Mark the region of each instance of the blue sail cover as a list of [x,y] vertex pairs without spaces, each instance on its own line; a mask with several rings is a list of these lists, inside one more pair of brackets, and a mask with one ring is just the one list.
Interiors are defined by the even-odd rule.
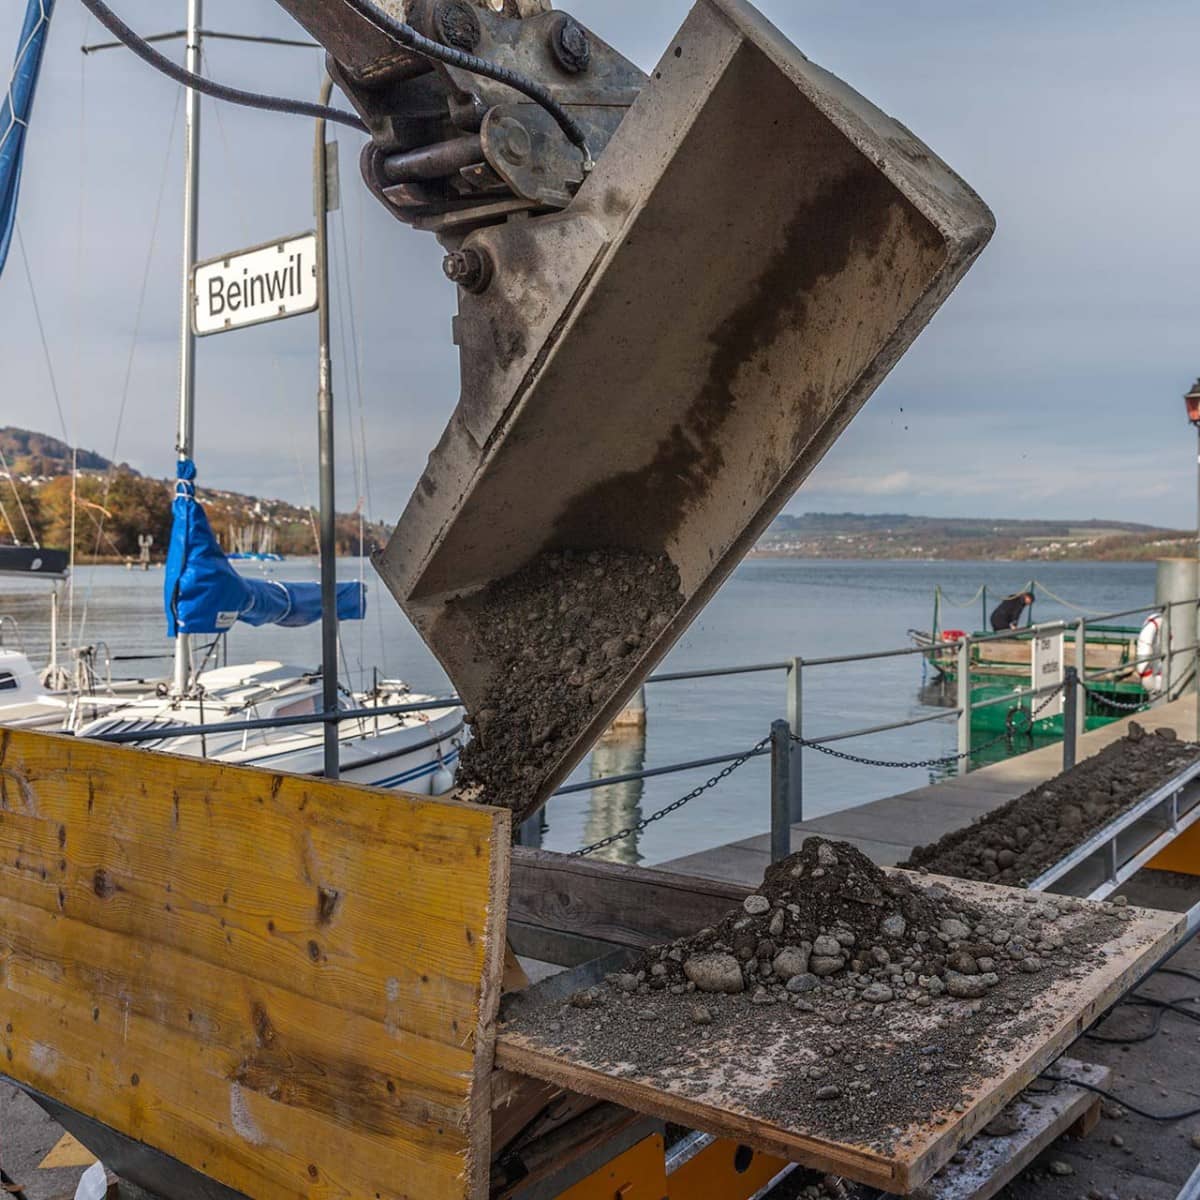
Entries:
[[[237,620],[253,626],[272,624],[289,627],[306,626],[322,618],[319,583],[283,583],[276,580],[243,578],[229,563],[216,540],[202,505],[195,499],[195,464],[189,460],[180,460],[177,469],[178,478],[172,511],[173,521],[164,585],[164,601],[170,638],[183,634],[216,634],[229,630]],[[362,620],[366,612],[366,587],[357,581],[337,585],[337,614],[339,621]]]
[[29,0],[17,50],[11,84],[0,106],[0,274],[4,269],[14,230],[26,135],[42,61],[54,0]]

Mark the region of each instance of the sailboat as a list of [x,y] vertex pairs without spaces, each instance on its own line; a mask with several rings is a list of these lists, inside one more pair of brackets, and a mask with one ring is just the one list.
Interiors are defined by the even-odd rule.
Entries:
[[[46,695],[26,663],[11,663],[9,691],[21,691],[23,708],[5,712],[3,666],[0,670],[0,724],[8,723],[63,725],[82,738],[138,735],[139,746],[299,773],[336,774],[352,781],[428,794],[451,788],[463,730],[463,709],[456,703],[432,704],[433,697],[414,695],[403,681],[385,679],[366,693],[353,694],[337,687],[335,659],[325,655],[329,673],[272,661],[210,666],[221,638],[235,623],[296,627],[327,619],[320,586],[241,577],[222,552],[195,491],[196,468],[193,461],[195,340],[190,321],[192,272],[197,260],[200,110],[198,95],[189,88],[186,103],[183,288],[177,482],[164,594],[169,636],[176,640],[173,678],[133,698],[89,695],[62,702]],[[366,611],[366,584],[349,582],[336,588],[337,619],[362,620]],[[200,0],[187,0],[187,61],[190,70],[200,71]],[[294,720],[336,710],[358,714],[335,725],[336,735],[328,738],[322,723],[296,724]],[[198,634],[218,635],[199,665],[192,662],[192,636]],[[7,229],[15,214],[15,189],[7,195]],[[176,738],[161,736],[172,730],[195,729],[199,732]],[[323,556],[323,571],[334,571],[332,552]],[[231,722],[255,726],[232,731],[218,728]],[[413,711],[385,711],[399,706]]]

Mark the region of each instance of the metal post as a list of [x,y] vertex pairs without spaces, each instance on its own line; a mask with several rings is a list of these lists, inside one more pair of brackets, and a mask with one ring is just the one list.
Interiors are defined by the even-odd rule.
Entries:
[[771,725],[771,862],[776,863],[787,857],[791,851],[791,841],[789,797],[789,773],[791,730],[787,721],[777,720]]
[[1063,770],[1067,771],[1075,767],[1077,747],[1077,711],[1079,704],[1078,688],[1079,680],[1076,667],[1066,667],[1064,683],[1065,690],[1064,699],[1063,722],[1064,735],[1063,742]]
[[[182,296],[177,453],[179,460],[193,457],[194,448],[195,338],[192,331],[191,293],[191,275],[197,256],[199,207],[200,94],[188,87],[185,102],[185,156]],[[201,73],[201,30],[204,0],[188,0],[185,68],[196,74]],[[174,666],[172,691],[177,697],[186,694],[190,680],[191,664],[190,641],[188,635],[182,634],[175,638]]]
[[[1086,681],[1086,618],[1080,618],[1076,625],[1075,642],[1075,671],[1077,684]],[[1077,738],[1086,732],[1087,697],[1086,690],[1077,703],[1076,712],[1075,730]]]
[[803,821],[803,792],[802,761],[803,747],[798,739],[802,737],[803,724],[802,717],[803,712],[802,679],[803,660],[797,656],[790,660],[787,676],[787,722],[795,738],[789,739],[789,816],[792,823]]
[[[1193,658],[1194,667],[1195,717],[1196,721],[1195,740],[1200,742],[1200,608],[1192,607],[1193,619],[1189,624],[1193,642],[1196,647]],[[1200,572],[1200,423],[1196,424],[1198,438],[1197,457],[1198,470],[1197,475],[1197,571]]]
[[972,701],[971,676],[970,672],[971,656],[971,638],[965,635],[959,646],[957,658],[957,697],[959,709],[957,749],[958,755],[957,772],[961,775],[967,774],[970,768]]
[[1160,630],[1160,645],[1159,652],[1161,656],[1159,667],[1161,671],[1162,684],[1158,703],[1165,703],[1170,697],[1172,683],[1173,665],[1172,644],[1173,604],[1169,602],[1163,606],[1163,615]]
[[[318,398],[320,583],[322,610],[322,703],[325,714],[337,711],[338,654],[337,649],[335,487],[334,464],[334,435],[328,273],[328,182],[325,120],[317,119],[315,132],[313,178],[316,227],[316,265],[319,305],[319,365]],[[324,779],[339,779],[339,726],[334,720],[323,723],[324,743]],[[332,92],[332,81],[327,74],[321,86],[320,103],[328,105]]]

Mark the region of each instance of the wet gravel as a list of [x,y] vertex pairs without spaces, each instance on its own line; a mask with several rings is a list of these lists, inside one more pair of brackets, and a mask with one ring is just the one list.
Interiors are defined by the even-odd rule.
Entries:
[[810,837],[798,853],[769,869],[760,889],[714,928],[646,952],[627,969],[566,1001],[516,1004],[508,1017],[519,1029],[536,1030],[538,1043],[617,1076],[645,1078],[670,1091],[834,1141],[856,1143],[887,1153],[939,1115],[965,1110],[982,1083],[1002,1073],[1004,1051],[1063,1017],[1056,1005],[1044,1002],[1056,982],[1094,970],[1136,909],[1019,892],[968,905],[936,881],[881,871],[852,846]]
[[1017,886],[1029,883],[1099,829],[1200,757],[1200,746],[1179,741],[1173,730],[1165,729],[1149,735],[1134,721],[1127,735],[1069,771],[1037,787],[968,826],[952,831],[930,846],[916,848],[903,867],[944,875]]
[[484,696],[467,718],[474,736],[463,752],[456,784],[465,798],[512,809],[523,817],[536,808],[546,785],[574,739],[605,704],[683,604],[678,570],[667,556],[611,548],[577,552],[569,550],[542,554],[521,570],[450,606],[462,610],[477,639],[479,655],[494,668]]

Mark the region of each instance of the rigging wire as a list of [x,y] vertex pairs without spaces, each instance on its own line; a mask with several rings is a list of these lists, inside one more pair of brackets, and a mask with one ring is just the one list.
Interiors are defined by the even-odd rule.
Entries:
[[[40,544],[30,520],[7,458],[2,446],[0,446],[0,465],[8,479],[19,510],[25,524],[30,541],[35,548],[40,548]],[[15,538],[17,537],[15,528],[11,525],[5,513],[4,518]]]
[[212,98],[260,110],[304,116],[344,124],[361,132],[367,132],[367,127],[359,117],[349,112],[310,102],[280,98],[223,85],[205,77],[188,71],[160,53],[128,26],[101,0],[80,0],[86,9],[125,46],[150,66],[182,85]]
[[[183,92],[177,92],[166,146],[147,252],[143,270],[133,329],[127,356],[120,401],[110,457],[110,466],[106,476],[101,502],[101,517],[97,527],[94,554],[98,558],[105,533],[105,524],[109,515],[108,504],[117,470],[119,448],[131,387],[137,348],[139,342],[153,264],[155,258],[179,115],[182,105]],[[94,574],[90,574],[84,597],[77,640],[83,642],[95,581]],[[110,536],[108,540],[119,556],[120,552]]]

